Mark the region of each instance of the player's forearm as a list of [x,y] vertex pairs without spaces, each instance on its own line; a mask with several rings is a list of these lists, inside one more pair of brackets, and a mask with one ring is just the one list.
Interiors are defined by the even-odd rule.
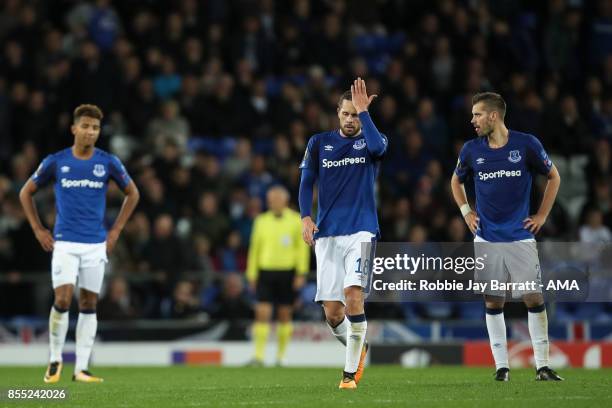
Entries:
[[41,221],[36,207],[34,201],[33,196],[30,185],[29,186],[30,181],[28,181],[21,190],[19,196],[20,201],[27,219],[33,231],[39,230],[44,228]]
[[451,187],[452,193],[456,203],[460,210],[461,214],[464,218],[473,211],[469,204],[465,190],[464,185],[456,174],[453,174],[451,182]]
[[122,206],[115,222],[113,225],[112,229],[122,231],[131,215],[136,207],[139,201],[140,196],[138,191],[134,186],[126,195],[122,204]]
[[385,152],[386,146],[385,140],[376,127],[372,120],[370,115],[368,111],[365,111],[358,114],[362,125],[362,130],[364,137],[366,141],[366,146],[368,150],[372,155],[376,157],[381,155]]
[[300,212],[301,218],[303,218],[311,215],[312,207],[313,196],[314,178],[314,172],[309,169],[303,169],[301,175],[298,200],[299,202]]
[[454,199],[458,207],[462,207],[463,205],[468,204],[467,196],[465,190],[464,185],[460,182],[459,177],[454,173],[451,180],[451,188]]
[[560,177],[556,169],[552,171],[547,182],[540,207],[537,213],[547,218],[554,204],[560,185]]

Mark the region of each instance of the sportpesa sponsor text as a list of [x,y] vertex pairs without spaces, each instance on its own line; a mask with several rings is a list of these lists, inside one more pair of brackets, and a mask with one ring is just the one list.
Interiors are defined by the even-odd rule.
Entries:
[[64,188],[91,188],[100,189],[104,187],[104,182],[99,181],[95,181],[87,179],[75,180],[70,180],[62,177],[61,182],[61,186]]
[[342,158],[344,159],[334,161],[325,159],[322,160],[322,164],[323,168],[339,167],[342,166],[360,164],[366,164],[366,157],[351,157],[349,158]]
[[485,181],[489,179],[493,179],[507,177],[521,177],[521,170],[499,170],[492,172],[478,172],[478,177],[480,181]]

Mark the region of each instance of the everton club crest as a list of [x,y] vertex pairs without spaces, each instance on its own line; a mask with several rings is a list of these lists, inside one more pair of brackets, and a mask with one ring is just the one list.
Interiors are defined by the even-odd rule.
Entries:
[[104,165],[100,164],[95,164],[94,167],[93,174],[97,177],[102,177],[106,174]]
[[353,148],[357,150],[360,150],[366,147],[366,143],[364,139],[359,139],[361,140],[357,140],[353,145]]
[[521,160],[520,151],[518,150],[513,150],[511,151],[510,151],[508,159],[510,162],[515,163],[519,162]]

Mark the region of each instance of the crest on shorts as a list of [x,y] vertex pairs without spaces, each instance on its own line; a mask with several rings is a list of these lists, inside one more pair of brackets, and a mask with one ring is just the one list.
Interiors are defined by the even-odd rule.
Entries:
[[511,150],[509,154],[508,160],[513,163],[516,163],[520,161],[522,157],[520,155],[520,151],[518,150]]
[[359,139],[361,140],[357,140],[353,145],[353,148],[357,150],[360,150],[366,147],[365,139]]
[[106,173],[104,165],[100,164],[95,164],[94,167],[93,174],[97,177],[103,177]]

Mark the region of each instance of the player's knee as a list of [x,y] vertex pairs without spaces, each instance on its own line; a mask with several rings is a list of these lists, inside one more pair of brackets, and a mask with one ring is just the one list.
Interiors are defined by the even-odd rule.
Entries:
[[485,305],[487,309],[496,309],[494,310],[502,309],[504,308],[505,300],[503,297],[495,296],[485,296]]
[[525,295],[523,298],[524,304],[525,302],[526,307],[531,308],[540,306],[544,304],[544,299],[542,294],[536,293],[534,294]]
[[351,286],[344,289],[344,291],[345,297],[347,301],[355,301],[353,300],[362,301],[363,299],[363,291],[361,287],[357,286]]
[[504,302],[487,302],[486,305],[485,304],[487,310],[503,310],[504,306]]
[[486,309],[497,310],[503,310],[505,304],[504,300],[500,299],[487,299],[485,302]]
[[326,320],[329,326],[330,326],[333,328],[334,328],[341,324],[343,321],[345,317],[344,315],[340,316],[326,316]]
[[96,307],[95,305],[83,304],[82,303],[79,307],[80,314],[81,313],[95,313],[97,312]]
[[501,314],[503,313],[504,306],[504,302],[486,302],[485,307],[486,305],[485,309],[486,314],[492,315]]
[[63,295],[57,296],[58,295],[55,296],[54,305],[59,309],[66,310],[70,308],[71,298],[67,296]]
[[325,311],[325,315],[326,319],[330,326],[335,327],[341,323],[344,319],[345,318],[345,314],[344,310],[337,310],[331,311],[326,309]]
[[95,297],[90,297],[86,298],[83,298],[79,300],[79,309],[82,310],[86,310],[90,311],[91,310],[95,310],[97,305],[97,298]]
[[346,306],[346,313],[350,315],[358,314],[362,314],[364,310],[364,305],[361,290],[356,291],[347,291],[345,296]]
[[357,303],[349,304],[347,302],[346,314],[350,316],[364,314],[364,308],[363,304],[360,304],[356,302]]

